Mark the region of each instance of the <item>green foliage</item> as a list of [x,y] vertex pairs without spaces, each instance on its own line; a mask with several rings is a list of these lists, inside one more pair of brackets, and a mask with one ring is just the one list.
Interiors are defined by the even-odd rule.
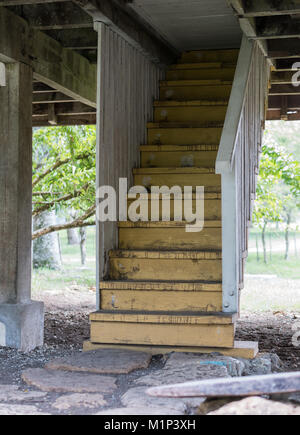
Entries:
[[279,221],[286,221],[286,214],[291,213],[291,210],[296,210],[300,208],[299,198],[300,188],[300,165],[298,161],[280,145],[276,141],[272,135],[267,130],[265,138],[265,143],[263,147],[260,165],[260,171],[258,181],[257,194],[257,198],[254,211],[254,222],[261,228],[268,223]]
[[77,126],[75,127],[55,127],[34,129],[33,138],[33,213],[37,214],[42,211],[47,210],[54,210],[58,212],[65,210],[66,208],[78,211],[78,214],[82,214],[95,203],[95,178],[96,130],[94,126]]

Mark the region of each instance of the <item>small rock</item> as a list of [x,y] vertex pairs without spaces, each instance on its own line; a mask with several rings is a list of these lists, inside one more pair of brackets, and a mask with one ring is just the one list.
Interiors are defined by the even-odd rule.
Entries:
[[226,405],[217,411],[212,412],[207,415],[269,415],[267,416],[276,415],[300,415],[300,407],[296,407],[292,405],[289,405],[264,399],[259,397],[251,397],[243,400]]
[[85,373],[81,373],[61,371],[53,371],[37,368],[35,369],[27,369],[22,374],[22,379],[29,385],[34,386],[43,391],[63,393],[67,392],[82,393],[109,393],[116,389],[115,378],[106,376],[96,375]]
[[0,404],[0,415],[6,415],[4,416],[11,415],[50,415],[52,414],[43,413],[38,411],[37,407],[29,405],[18,405]]
[[229,403],[231,403],[235,401],[236,400],[241,400],[239,399],[229,398],[225,398],[223,399],[207,399],[200,405],[196,411],[197,416],[198,415],[206,415],[223,407]]
[[292,394],[288,396],[288,400],[295,403],[300,404],[300,393],[295,393],[293,394]]
[[49,362],[45,367],[46,369],[57,370],[64,370],[80,372],[87,372],[103,374],[126,374],[138,369],[144,369],[148,367],[151,360],[151,355],[147,353],[115,349],[102,349],[98,350],[85,352],[77,352],[70,356],[70,357],[58,359]]
[[276,354],[272,354],[264,353],[266,354],[261,354],[256,358],[252,360],[240,360],[244,363],[245,367],[243,372],[243,376],[248,376],[265,375],[280,372],[282,368],[282,363],[279,358]]
[[0,402],[12,402],[35,401],[39,401],[47,396],[47,393],[40,392],[34,391],[21,391],[17,385],[0,385]]
[[87,393],[85,394],[75,393],[75,394],[60,396],[51,406],[61,411],[68,410],[71,408],[76,408],[80,407],[87,408],[96,408],[102,406],[104,406],[108,403],[104,399],[102,395],[98,394],[91,394]]
[[165,408],[151,408],[147,407],[131,408],[127,407],[129,408],[124,408],[110,409],[103,411],[97,413],[96,415],[165,415],[163,416],[170,415],[182,415],[184,414],[180,414],[177,410]]

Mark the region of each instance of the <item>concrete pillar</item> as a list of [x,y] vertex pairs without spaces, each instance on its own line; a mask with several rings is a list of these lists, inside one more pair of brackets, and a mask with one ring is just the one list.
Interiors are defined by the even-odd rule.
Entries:
[[32,68],[22,63],[7,63],[5,67],[5,86],[0,86],[0,345],[15,348],[25,352],[29,351],[43,344],[43,303],[31,301],[31,251],[32,209]]

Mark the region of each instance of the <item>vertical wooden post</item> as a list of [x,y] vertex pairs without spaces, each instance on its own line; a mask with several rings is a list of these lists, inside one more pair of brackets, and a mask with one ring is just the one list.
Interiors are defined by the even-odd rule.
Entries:
[[6,74],[6,86],[0,87],[0,210],[0,324],[2,324],[2,334],[0,341],[3,345],[14,347],[26,351],[42,344],[43,340],[43,304],[31,302],[31,243],[32,221],[32,68],[22,63],[10,63],[5,66]]

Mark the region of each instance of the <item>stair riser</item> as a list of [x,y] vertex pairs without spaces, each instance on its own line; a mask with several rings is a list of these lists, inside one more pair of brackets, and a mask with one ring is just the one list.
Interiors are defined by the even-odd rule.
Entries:
[[187,80],[213,80],[217,79],[227,81],[232,81],[234,77],[235,68],[221,68],[219,69],[193,69],[173,70],[167,71],[166,78],[168,81]]
[[177,100],[181,101],[190,100],[198,100],[205,99],[209,100],[222,99],[229,99],[231,92],[232,85],[212,85],[190,86],[168,86],[162,85],[160,88],[160,101],[169,100],[173,101]]
[[164,174],[134,175],[134,185],[141,185],[146,187],[157,186],[169,186],[167,187],[180,186],[182,189],[185,186],[206,186],[215,187],[220,189],[221,185],[221,176],[213,174],[195,174],[185,173],[181,174],[171,173],[166,173]]
[[221,228],[204,228],[200,233],[187,233],[184,228],[119,228],[119,248],[126,250],[193,250],[204,250],[213,249],[220,250],[222,246],[222,239]]
[[149,324],[114,322],[91,322],[91,341],[95,343],[128,344],[182,346],[205,346],[225,348],[230,348],[234,346],[234,325],[195,325],[173,324],[157,324],[153,323]]
[[179,151],[165,152],[163,151],[151,152],[141,151],[141,166],[144,167],[209,167],[214,167],[216,161],[217,155],[217,151]]
[[238,58],[239,50],[235,49],[236,50],[212,50],[192,51],[186,52],[182,54],[181,58],[178,63],[192,63],[213,62],[236,63]]
[[196,122],[224,122],[227,110],[227,106],[185,106],[187,107],[182,106],[180,107],[156,107],[154,111],[154,116],[155,122]]
[[191,312],[195,311],[212,312],[218,312],[222,311],[222,292],[198,292],[176,291],[164,291],[120,290],[101,290],[101,309],[108,310],[116,309],[117,310],[121,310],[142,311],[146,309],[150,311],[184,311]]
[[110,258],[110,278],[116,280],[146,280],[187,281],[221,281],[222,277],[222,264],[221,260],[194,260],[190,259],[184,260],[171,259],[127,258]]
[[[204,214],[205,220],[221,220],[221,199],[215,199],[217,200],[209,199],[211,200],[205,199],[204,208]],[[151,202],[149,199],[148,206],[148,215],[141,213],[141,221],[148,221],[151,216]],[[171,200],[170,207],[170,220],[173,221],[174,219],[174,202],[175,201]],[[162,220],[162,204],[160,204],[159,211],[160,209],[159,219]],[[128,207],[131,205],[134,200],[128,200]],[[195,204],[196,206],[195,200],[193,200],[193,210],[195,210]]]
[[222,128],[214,127],[212,128],[154,128],[148,129],[148,144],[159,145],[165,144],[170,145],[193,145],[197,144],[218,145],[220,141],[222,133]]

